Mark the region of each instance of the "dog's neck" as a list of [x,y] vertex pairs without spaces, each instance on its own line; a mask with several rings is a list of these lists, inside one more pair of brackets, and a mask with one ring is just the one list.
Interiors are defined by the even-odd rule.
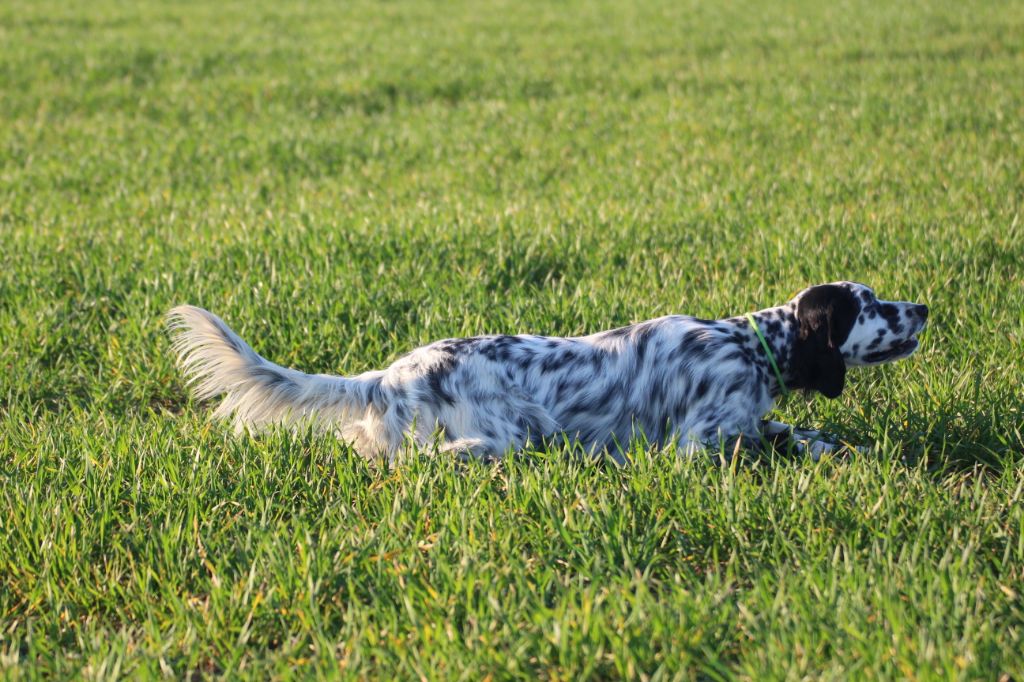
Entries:
[[[798,331],[795,301],[758,311],[752,314],[777,364],[785,385],[785,389],[794,390],[801,388],[797,382],[792,359],[794,345]],[[775,398],[784,393],[770,364],[766,353],[745,315],[730,319],[739,329],[744,338],[743,346],[753,349],[755,360],[765,371],[768,393]]]

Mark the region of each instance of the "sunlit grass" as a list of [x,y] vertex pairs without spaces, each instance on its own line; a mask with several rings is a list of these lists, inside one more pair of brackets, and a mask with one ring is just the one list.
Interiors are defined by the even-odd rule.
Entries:
[[[91,3],[17,2],[0,8],[0,671],[15,675],[327,675],[421,677],[978,678],[1023,677],[1024,447],[1020,378],[1024,373],[1024,166],[1024,6],[1011,3],[637,3],[125,3],[103,0]],[[352,373],[382,366],[417,344],[443,337],[492,332],[584,333],[673,312],[716,317],[776,304],[807,284],[838,279],[866,281],[886,298],[922,300],[933,310],[921,351],[909,361],[855,374],[838,401],[792,397],[780,405],[779,418],[877,446],[871,456],[843,462],[743,461],[729,467],[633,447],[634,466],[584,465],[555,451],[490,467],[413,454],[395,471],[364,462],[338,442],[302,433],[236,438],[187,399],[160,323],[165,310],[184,301],[213,309],[269,359],[310,371]]]

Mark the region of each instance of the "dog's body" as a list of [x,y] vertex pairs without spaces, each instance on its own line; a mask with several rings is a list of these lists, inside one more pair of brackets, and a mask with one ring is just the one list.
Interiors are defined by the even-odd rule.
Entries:
[[814,456],[834,447],[783,424],[762,421],[778,395],[789,389],[817,390],[833,398],[843,389],[846,367],[887,362],[913,354],[928,313],[925,305],[879,301],[866,285],[842,282],[805,289],[787,304],[752,314],[779,366],[785,386],[780,386],[767,354],[745,316],[714,321],[673,315],[583,337],[491,336],[442,340],[417,349],[382,370],[349,377],[310,375],[275,365],[260,357],[217,317],[199,308],[180,306],[168,314],[181,364],[200,399],[225,394],[216,416],[232,416],[237,429],[308,420],[330,427],[364,455],[392,457],[409,438],[421,446],[437,441],[441,450],[492,458],[560,434],[579,441],[589,452],[607,452],[621,461],[619,447],[638,434],[657,446],[674,440],[689,449],[722,443],[725,438],[797,436]]

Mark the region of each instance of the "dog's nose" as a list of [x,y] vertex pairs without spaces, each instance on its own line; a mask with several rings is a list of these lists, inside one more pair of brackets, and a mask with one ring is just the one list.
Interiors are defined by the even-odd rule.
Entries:
[[911,309],[914,315],[918,317],[923,321],[927,320],[929,312],[928,306],[923,304],[915,304]]

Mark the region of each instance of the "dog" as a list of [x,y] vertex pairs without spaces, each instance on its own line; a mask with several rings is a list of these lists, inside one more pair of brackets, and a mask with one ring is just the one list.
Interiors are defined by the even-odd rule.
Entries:
[[231,419],[237,431],[258,429],[274,424],[312,423],[331,430],[365,456],[393,459],[409,443],[467,457],[496,459],[550,439],[571,438],[592,454],[604,453],[624,464],[620,445],[639,435],[656,447],[674,443],[688,452],[721,447],[727,442],[779,445],[785,441],[816,458],[839,447],[810,431],[763,419],[781,395],[793,390],[815,391],[834,399],[844,390],[847,368],[883,364],[913,355],[929,312],[925,304],[879,300],[869,286],[847,281],[809,287],[783,305],[718,321],[674,314],[583,337],[496,335],[441,340],[414,350],[384,369],[351,376],[312,375],[279,366],[261,357],[213,313],[189,305],[173,308],[166,317],[179,363],[197,399],[225,396],[213,415]]

